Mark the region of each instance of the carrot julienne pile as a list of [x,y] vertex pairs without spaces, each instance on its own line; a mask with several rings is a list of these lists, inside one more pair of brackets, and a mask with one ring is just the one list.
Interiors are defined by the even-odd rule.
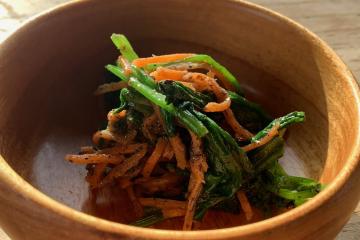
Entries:
[[120,34],[114,34],[110,37],[120,53],[115,65],[108,64],[105,68],[113,74],[116,80],[102,85],[95,91],[96,95],[116,94],[119,100],[112,104],[112,109],[107,116],[107,127],[94,133],[92,138],[93,146],[83,146],[79,154],[68,154],[64,158],[74,164],[87,164],[88,173],[87,180],[91,189],[98,189],[106,186],[121,188],[128,194],[138,218],[135,222],[129,223],[138,226],[150,226],[165,219],[179,217],[184,219],[183,230],[193,230],[195,221],[198,226],[207,211],[214,209],[245,215],[247,221],[252,221],[254,208],[270,211],[279,207],[291,208],[302,204],[315,196],[324,186],[314,180],[288,175],[277,160],[283,155],[284,143],[283,135],[290,124],[304,122],[305,113],[296,111],[281,117],[273,119],[257,104],[248,100],[235,76],[227,69],[207,54],[179,53],[139,58],[127,38]]

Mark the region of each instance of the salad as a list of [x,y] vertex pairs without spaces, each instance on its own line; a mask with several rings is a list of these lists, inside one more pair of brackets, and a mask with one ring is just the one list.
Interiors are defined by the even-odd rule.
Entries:
[[80,153],[66,155],[65,159],[75,164],[85,164],[88,171],[87,180],[91,189],[95,190],[107,186],[125,189],[139,218],[129,224],[146,227],[169,218],[183,217],[183,230],[190,230],[199,223],[209,209],[213,209],[245,215],[247,220],[252,220],[255,208],[270,214],[277,209],[289,209],[299,206],[312,198],[322,190],[323,185],[312,179],[288,175],[278,161],[284,155],[284,132],[293,124],[302,123],[305,119],[304,112],[296,111],[274,119],[257,104],[248,100],[236,78],[223,66],[207,54],[179,53],[139,58],[126,37],[120,34],[114,34],[110,37],[121,54],[114,64],[108,64],[105,68],[117,77],[117,81],[103,84],[95,91],[96,95],[115,93],[118,97],[107,117],[107,126],[93,135],[92,139],[93,145],[82,147]]

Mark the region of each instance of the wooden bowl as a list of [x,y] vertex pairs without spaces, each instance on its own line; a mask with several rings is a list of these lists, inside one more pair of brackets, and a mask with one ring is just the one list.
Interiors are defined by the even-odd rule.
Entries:
[[[69,3],[35,17],[10,36],[0,47],[0,103],[1,109],[0,128],[0,224],[13,240],[72,240],[85,239],[89,240],[142,239],[240,239],[245,240],[274,239],[333,239],[348,220],[360,197],[360,169],[359,165],[360,131],[359,89],[351,73],[335,53],[321,40],[302,26],[274,12],[246,2],[233,0],[154,0],[150,1],[134,0],[118,0],[98,1],[93,0]],[[93,201],[84,180],[85,170],[83,166],[75,166],[64,161],[64,154],[78,151],[78,147],[90,143],[91,134],[105,117],[101,109],[101,101],[92,94],[97,85],[105,79],[103,65],[113,61],[118,54],[108,37],[114,32],[126,34],[141,55],[178,52],[197,52],[210,54],[234,72],[250,97],[263,105],[275,116],[294,110],[304,110],[307,115],[307,123],[291,128],[285,155],[281,161],[291,173],[317,178],[329,185],[324,191],[304,205],[278,216],[256,223],[240,226],[241,220],[223,215],[213,214],[211,219],[204,224],[202,228],[219,228],[223,229],[186,232],[171,230],[158,230],[134,227],[119,223],[126,220],[129,214],[121,192],[104,192],[97,202]],[[162,227],[176,229],[177,221],[165,223]]]

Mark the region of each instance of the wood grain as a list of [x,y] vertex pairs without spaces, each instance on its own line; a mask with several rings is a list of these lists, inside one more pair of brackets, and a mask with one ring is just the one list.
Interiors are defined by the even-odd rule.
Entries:
[[[324,0],[252,0],[255,2],[284,14],[304,25],[316,33],[323,39],[331,45],[350,67],[356,76],[360,76],[360,5],[357,0],[334,0],[330,1]],[[0,2],[0,9],[4,16],[0,19],[0,39],[5,37],[8,33],[22,22],[34,14],[65,1],[64,0],[52,1],[39,0],[35,1],[27,0],[4,0]],[[360,205],[338,238],[339,240],[354,239],[360,234]],[[7,239],[4,234],[0,231],[0,239]]]

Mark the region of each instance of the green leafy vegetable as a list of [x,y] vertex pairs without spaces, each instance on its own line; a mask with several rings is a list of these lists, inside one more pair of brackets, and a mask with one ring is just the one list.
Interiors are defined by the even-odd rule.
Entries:
[[136,54],[127,38],[126,39],[125,35],[119,34],[112,34],[111,39],[116,47],[120,50],[121,54],[124,58],[130,62],[134,61],[133,60],[138,58],[138,55]]
[[208,133],[206,127],[195,117],[194,117],[192,113],[186,110],[177,109],[172,103],[168,104],[166,100],[166,96],[147,86],[143,84],[135,78],[130,78],[129,85],[135,89],[145,97],[149,100],[163,109],[176,117],[187,127],[200,137],[202,137]]
[[257,133],[253,138],[252,136],[251,142],[255,142],[260,140],[262,138],[267,135],[271,128],[278,122],[280,126],[279,125],[279,129],[282,129],[286,127],[291,124],[295,123],[299,123],[304,122],[305,118],[305,113],[296,111],[288,114],[285,116],[278,118],[274,120],[265,128],[261,131]]
[[128,78],[124,73],[123,69],[119,67],[114,65],[109,64],[105,66],[106,69],[113,74],[122,80],[127,82],[128,80]]
[[166,63],[158,64],[149,64],[144,68],[148,71],[154,71],[158,66],[167,67],[173,65],[184,63],[205,63],[207,64],[218,72],[233,86],[239,94],[243,95],[243,91],[239,83],[235,77],[226,68],[216,61],[211,57],[207,55],[201,54],[197,55],[191,56],[179,61],[170,62]]
[[189,88],[178,82],[172,81],[162,81],[160,82],[159,83],[159,88],[160,92],[166,95],[166,100],[169,102],[173,103],[174,105],[178,105],[184,102],[185,101],[189,101],[193,103],[196,107],[200,109],[204,108],[207,103],[214,100],[210,96],[197,92],[194,91]]
[[221,202],[234,196],[241,186],[243,181],[244,172],[252,172],[252,165],[244,152],[239,147],[234,139],[211,119],[205,115],[195,110],[192,110],[195,114],[197,118],[201,120],[210,132],[203,138],[204,142],[204,150],[207,157],[207,161],[209,165],[209,169],[205,177],[205,183],[204,190],[198,202],[195,218],[197,219],[201,219],[207,210]]
[[231,107],[234,113],[237,120],[240,124],[251,132],[258,132],[271,122],[272,118],[257,104],[250,101],[244,97],[234,92],[228,91],[228,94],[232,102]]

